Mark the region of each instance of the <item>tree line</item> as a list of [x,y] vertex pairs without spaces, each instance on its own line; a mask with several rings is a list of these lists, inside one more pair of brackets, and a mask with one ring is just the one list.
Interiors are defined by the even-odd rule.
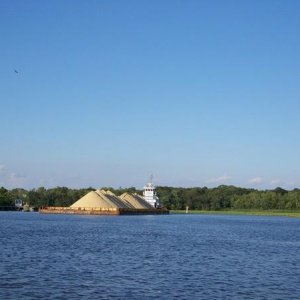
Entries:
[[[253,209],[266,210],[270,209],[295,210],[300,210],[300,189],[296,189],[289,191],[278,187],[272,190],[264,190],[264,191],[252,189],[221,185],[215,188],[199,187],[190,188],[172,187],[161,186],[157,188],[157,193],[163,206],[173,210],[180,210],[185,209],[187,205],[191,210],[211,210],[234,209]],[[13,206],[16,199],[21,199],[28,204],[35,207],[58,206],[69,206],[86,194],[95,189],[91,187],[83,189],[72,189],[65,187],[59,187],[47,189],[43,187],[31,190],[19,189],[8,190],[1,186],[0,191],[0,206]],[[103,189],[113,191],[116,195],[120,195],[125,192],[137,193],[142,194],[142,190],[138,190],[133,187],[116,189],[109,187],[104,187]]]

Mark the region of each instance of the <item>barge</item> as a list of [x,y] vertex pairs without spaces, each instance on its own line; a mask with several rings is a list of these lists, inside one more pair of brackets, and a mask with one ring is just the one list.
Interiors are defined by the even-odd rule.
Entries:
[[100,189],[90,192],[81,198],[69,207],[49,207],[41,208],[38,212],[45,214],[67,214],[90,215],[142,215],[149,214],[153,215],[164,214],[169,214],[168,210],[160,205],[159,200],[156,194],[154,185],[150,183],[145,186],[143,195],[144,197],[134,193],[125,193],[120,196],[117,196],[110,191],[100,190]]
[[150,215],[169,214],[168,210],[164,208],[150,209],[141,209],[119,208],[82,208],[60,207],[46,207],[40,209],[39,212],[43,214],[61,214],[84,215],[138,215]]

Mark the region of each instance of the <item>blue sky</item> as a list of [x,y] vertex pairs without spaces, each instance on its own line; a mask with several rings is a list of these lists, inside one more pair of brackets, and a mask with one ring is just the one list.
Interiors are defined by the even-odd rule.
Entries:
[[63,186],[73,187],[132,186],[141,188],[152,173],[156,185],[187,186],[215,186],[226,184],[262,189],[280,186],[289,189],[300,186],[300,117],[300,1],[283,0],[257,1],[107,1],[13,1],[0,1],[0,101],[1,107],[0,130],[0,186],[29,188]]

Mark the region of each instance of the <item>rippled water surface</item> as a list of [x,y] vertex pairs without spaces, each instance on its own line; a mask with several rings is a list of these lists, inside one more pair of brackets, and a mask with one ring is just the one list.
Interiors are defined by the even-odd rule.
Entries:
[[300,299],[300,219],[269,217],[202,215],[136,216],[111,217],[107,216],[83,216],[43,215],[36,213],[0,212],[0,299],[133,299],[296,299]]

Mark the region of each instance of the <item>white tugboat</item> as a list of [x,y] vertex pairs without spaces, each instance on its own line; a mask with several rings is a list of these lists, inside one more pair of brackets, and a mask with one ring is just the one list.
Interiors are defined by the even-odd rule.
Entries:
[[150,182],[147,183],[144,187],[143,196],[145,200],[155,208],[159,208],[160,206],[159,199],[156,193],[155,188],[155,187],[152,181],[153,181],[153,176],[150,177]]

